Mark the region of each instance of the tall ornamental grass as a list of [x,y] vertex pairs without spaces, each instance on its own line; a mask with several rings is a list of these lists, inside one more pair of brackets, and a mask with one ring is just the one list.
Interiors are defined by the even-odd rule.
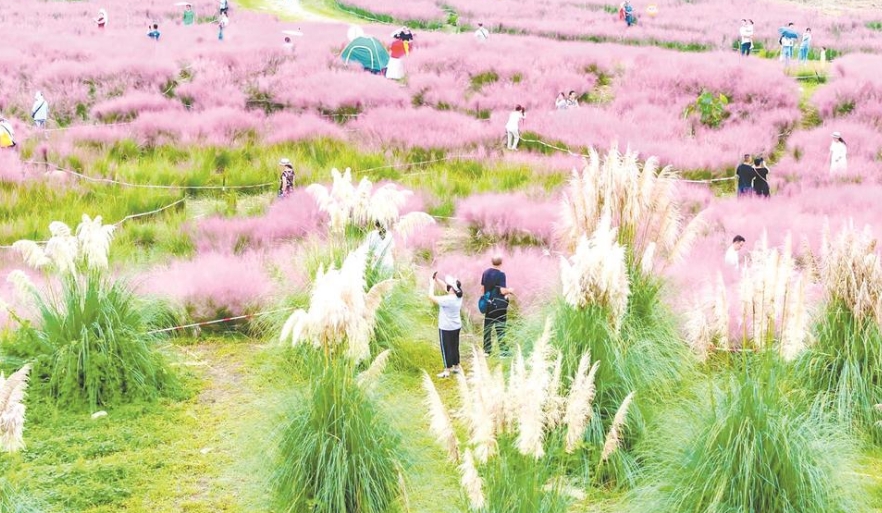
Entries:
[[167,320],[166,311],[155,305],[141,303],[124,281],[110,277],[107,269],[109,248],[114,226],[101,224],[101,217],[93,219],[84,216],[74,235],[64,223],[55,222],[50,225],[52,236],[44,248],[31,241],[20,241],[14,244],[29,265],[47,272],[47,287],[37,288],[22,271],[15,271],[8,277],[31,302],[36,314],[34,323],[23,321],[18,342],[9,348],[10,354],[34,360],[33,374],[41,384],[48,384],[49,396],[63,405],[86,405],[91,408],[144,398],[149,399],[177,388],[177,381],[157,347],[160,336],[148,334],[162,320]]
[[758,354],[742,353],[718,378],[710,377],[707,384],[699,385],[692,398],[676,405],[660,423],[660,432],[646,447],[647,457],[652,461],[647,471],[648,480],[641,492],[636,511],[681,513],[686,512],[841,513],[866,510],[854,477],[854,448],[846,432],[822,412],[807,405],[803,394],[795,391],[785,379],[788,371],[779,356],[770,350]]
[[882,432],[875,423],[879,416],[874,406],[882,401],[882,333],[879,328],[882,317],[882,264],[876,249],[877,241],[866,232],[860,232],[851,227],[845,227],[832,241],[826,236],[819,270],[827,301],[822,313],[815,322],[815,342],[797,362],[796,372],[806,386],[817,393],[819,401],[842,421],[856,429],[871,434],[876,441],[882,440]]
[[316,359],[310,371],[312,378],[303,397],[293,397],[282,431],[273,483],[278,511],[297,513],[308,511],[315,513],[386,513],[392,511],[399,492],[399,462],[401,458],[400,437],[384,417],[362,386],[358,385],[351,362],[342,361],[331,363]]

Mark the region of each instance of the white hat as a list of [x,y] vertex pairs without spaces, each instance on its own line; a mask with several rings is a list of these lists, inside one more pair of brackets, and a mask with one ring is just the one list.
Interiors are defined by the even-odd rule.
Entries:
[[446,285],[447,285],[455,291],[460,293],[460,290],[457,286],[457,279],[450,275],[446,275],[444,281]]
[[291,161],[287,158],[283,158],[279,160],[279,165],[288,166],[292,165],[291,164]]
[[840,132],[837,131],[832,133],[832,138],[841,138],[841,136]]

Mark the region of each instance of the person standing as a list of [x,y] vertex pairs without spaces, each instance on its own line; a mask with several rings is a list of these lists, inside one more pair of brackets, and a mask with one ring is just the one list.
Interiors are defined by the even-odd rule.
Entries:
[[188,26],[193,25],[195,21],[195,13],[192,8],[192,4],[186,4],[185,9],[183,15],[183,25]]
[[408,52],[407,45],[402,39],[401,33],[395,35],[389,51],[390,57],[387,67],[385,77],[394,80],[402,80],[405,76],[404,58]]
[[286,158],[282,158],[279,163],[282,170],[280,175],[279,190],[278,196],[281,198],[289,195],[294,191],[295,175],[292,163]]
[[732,244],[727,248],[724,259],[725,264],[736,268],[736,269],[740,267],[740,257],[739,252],[745,243],[745,238],[740,235],[736,235],[733,239]]
[[152,26],[148,26],[149,32],[147,33],[148,37],[158,42],[161,34],[158,28],[158,24],[153,24]]
[[99,9],[97,18],[94,19],[94,21],[97,25],[99,29],[104,29],[106,25],[108,20],[108,16],[106,10],[102,8],[103,9]]
[[782,52],[782,58],[785,68],[789,68],[793,55],[793,51],[796,40],[793,32],[793,23],[789,23],[786,28],[786,29],[781,38]]
[[519,131],[521,121],[525,119],[525,109],[521,105],[517,105],[514,111],[511,112],[505,127],[507,138],[507,149],[514,151],[517,151],[517,147],[520,139]]
[[219,26],[218,39],[222,41],[224,38],[224,33],[225,29],[228,25],[229,19],[226,12],[222,11],[217,21]]
[[807,63],[808,57],[810,51],[811,43],[812,36],[810,27],[806,29],[802,36],[799,49],[798,60],[801,65],[805,65]]
[[555,101],[555,108],[558,110],[567,110],[567,100],[566,95],[561,91]]
[[568,94],[566,103],[567,105],[567,109],[571,109],[578,108],[579,104],[577,96],[575,91],[571,90]]
[[489,36],[489,32],[483,25],[483,23],[478,23],[478,29],[474,32],[475,37],[479,42],[483,42],[488,40]]
[[4,117],[0,116],[0,148],[14,148],[16,145],[14,130],[10,122]]
[[31,110],[32,116],[36,127],[41,129],[45,127],[48,117],[49,107],[47,102],[41,92],[37,91],[35,95],[35,100]]
[[756,176],[754,177],[753,184],[753,191],[759,196],[768,198],[770,195],[770,187],[768,181],[769,170],[766,166],[763,157],[758,157],[754,159],[754,168]]
[[219,15],[226,15],[228,14],[229,6],[228,0],[219,0]]
[[752,187],[753,180],[756,174],[752,165],[750,154],[744,154],[742,163],[736,168],[736,174],[738,181],[737,192],[738,196],[748,195],[753,192]]
[[847,171],[847,154],[848,150],[845,142],[838,131],[832,134],[833,141],[830,146],[829,153],[830,173],[834,175],[841,174]]
[[740,37],[740,52],[742,56],[749,56],[751,52],[753,43],[752,40],[754,33],[753,20],[741,19],[742,24],[739,31]]
[[[444,370],[437,377],[442,378],[447,378],[453,373],[460,373],[460,364],[459,343],[462,324],[460,314],[463,295],[460,282],[454,278],[448,276],[443,282],[437,278],[437,272],[434,272],[430,281],[428,292],[428,298],[439,307],[438,325],[439,329],[439,342]],[[435,287],[436,283],[446,289],[446,294],[442,296],[435,296]]]
[[504,343],[504,339],[507,320],[507,309],[509,305],[509,296],[514,295],[514,289],[507,287],[506,276],[501,267],[503,260],[500,255],[494,255],[491,260],[492,266],[483,272],[481,280],[484,295],[488,298],[483,327],[483,344],[485,353],[490,354],[492,347],[492,332],[496,331],[497,343],[501,353],[505,354],[507,350]]
[[633,7],[630,3],[630,1],[626,1],[624,6],[625,14],[625,21],[627,26],[630,27],[636,23],[636,18],[633,11]]

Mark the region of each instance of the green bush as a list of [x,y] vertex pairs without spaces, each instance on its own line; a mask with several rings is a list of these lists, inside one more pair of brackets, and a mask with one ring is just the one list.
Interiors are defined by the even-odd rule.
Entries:
[[837,301],[828,306],[816,327],[816,341],[801,357],[796,364],[796,375],[807,388],[819,394],[818,398],[822,405],[834,413],[840,421],[872,435],[878,441],[882,441],[882,434],[875,424],[879,417],[874,405],[882,402],[882,334],[878,325],[873,319],[858,320],[843,303]]
[[651,478],[641,492],[636,511],[659,513],[701,512],[834,513],[865,511],[849,483],[853,451],[849,440],[836,424],[804,403],[804,398],[790,388],[784,378],[786,369],[774,354],[749,354],[745,352],[719,379],[710,378],[707,385],[698,387],[692,400],[674,406],[666,417],[659,422],[662,429],[652,443],[645,448],[647,457],[652,460],[647,472]]
[[684,112],[684,117],[689,117],[693,115],[698,115],[701,123],[706,126],[712,128],[718,128],[722,123],[730,114],[727,110],[729,99],[725,94],[721,93],[715,95],[704,89],[699,95],[695,102],[687,106]]
[[386,513],[395,510],[393,505],[398,495],[399,463],[402,454],[398,433],[392,429],[363,389],[357,385],[351,363],[341,359],[328,363],[315,361],[311,363],[311,378],[305,398],[293,398],[283,429],[272,484],[277,504],[275,511],[323,513]]
[[108,280],[100,271],[93,271],[79,277],[70,275],[61,278],[60,290],[55,293],[34,293],[38,314],[36,324],[22,327],[16,342],[8,348],[11,355],[35,360],[32,380],[36,387],[45,384],[52,399],[65,406],[87,405],[90,409],[142,399],[150,399],[179,389],[177,380],[157,346],[160,337],[146,332],[161,324],[168,325],[175,320],[168,312],[154,303],[140,302],[125,282]]

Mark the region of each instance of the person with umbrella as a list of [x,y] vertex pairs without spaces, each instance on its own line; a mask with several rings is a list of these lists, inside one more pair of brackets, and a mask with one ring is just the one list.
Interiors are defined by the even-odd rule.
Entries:
[[188,26],[193,25],[195,21],[195,14],[190,3],[186,3],[183,15],[183,25]]
[[799,35],[793,29],[794,24],[791,22],[785,27],[778,30],[781,35],[781,37],[779,41],[782,47],[782,59],[784,62],[785,68],[789,68],[793,55],[793,49]]

